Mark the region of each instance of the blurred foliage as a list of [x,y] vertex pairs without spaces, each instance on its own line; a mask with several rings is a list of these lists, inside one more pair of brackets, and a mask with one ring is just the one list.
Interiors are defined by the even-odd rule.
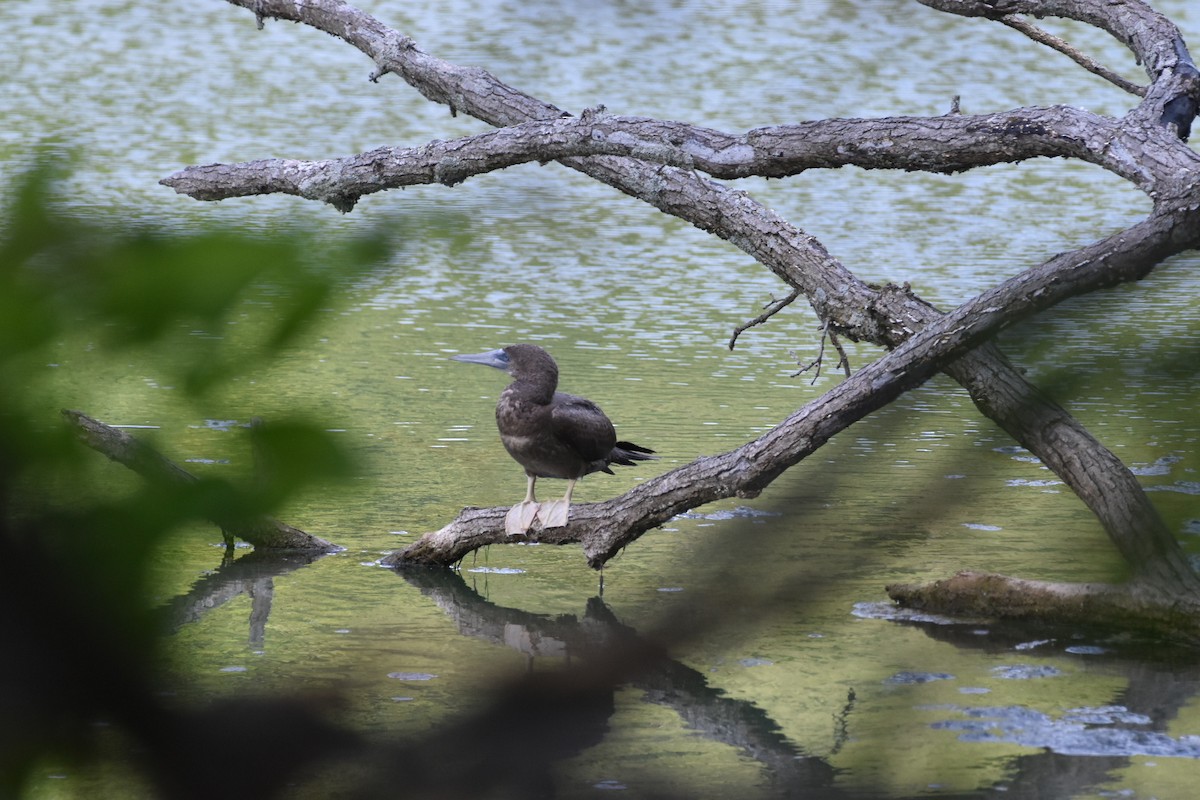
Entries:
[[[162,741],[167,763],[182,746],[179,730],[154,700],[153,664],[159,625],[147,594],[148,569],[157,544],[189,522],[212,517],[214,509],[261,514],[306,486],[350,475],[354,463],[321,426],[302,418],[273,420],[251,432],[257,461],[264,466],[253,486],[237,487],[210,478],[167,490],[135,483],[136,490],[120,494],[82,485],[92,473],[128,481],[118,466],[89,470],[101,457],[82,446],[61,419],[46,369],[60,338],[87,330],[106,353],[133,358],[158,352],[185,398],[198,404],[224,381],[267,363],[304,332],[348,273],[366,268],[384,253],[384,240],[374,236],[351,242],[330,253],[299,237],[263,237],[217,230],[188,233],[85,221],[57,210],[55,190],[67,167],[47,159],[18,180],[4,207],[0,252],[0,506],[0,630],[4,630],[0,668],[0,797],[15,796],[33,762],[50,754],[85,753],[93,744],[96,720],[110,720],[142,742]],[[240,334],[235,348],[221,336],[189,337],[187,348],[177,346],[181,331],[221,329],[243,303],[269,293],[275,312],[272,325]],[[335,267],[314,264],[318,252]]]

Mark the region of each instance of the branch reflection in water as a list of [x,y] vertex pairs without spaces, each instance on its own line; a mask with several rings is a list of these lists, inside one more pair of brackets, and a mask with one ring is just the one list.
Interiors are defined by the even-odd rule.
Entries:
[[[581,615],[550,616],[497,605],[470,588],[458,571],[413,567],[396,572],[446,614],[463,636],[523,653],[530,664],[524,675],[496,681],[478,710],[450,720],[420,740],[368,740],[350,732],[338,737],[327,730],[328,708],[247,700],[229,701],[224,714],[198,713],[194,719],[244,725],[250,716],[260,734],[272,739],[289,729],[318,731],[320,746],[305,754],[314,761],[336,757],[339,784],[358,797],[387,796],[396,785],[404,785],[410,796],[472,796],[486,786],[491,796],[549,796],[562,793],[560,763],[584,753],[614,734],[617,690],[627,687],[639,690],[643,701],[673,710],[688,728],[707,739],[729,745],[761,765],[763,780],[757,791],[765,796],[850,797],[890,795],[838,780],[839,772],[820,751],[832,756],[854,734],[856,698],[852,691],[844,709],[830,709],[832,742],[800,743],[789,740],[768,712],[749,701],[728,697],[695,669],[671,657],[667,651],[710,629],[709,609],[698,615],[665,617],[646,635],[621,622],[601,597],[590,597]],[[1034,710],[959,706],[928,709],[943,718],[932,726],[958,732],[963,741],[1012,742],[1039,748],[1042,752],[1012,757],[1004,781],[978,790],[978,797],[1001,791],[1007,796],[1069,796],[1105,785],[1135,754],[1188,757],[1189,737],[1172,738],[1166,733],[1172,719],[1200,691],[1200,670],[1185,650],[1155,649],[1156,660],[1148,661],[1145,643],[1100,632],[1031,627],[1015,623],[967,622],[912,614],[885,604],[861,604],[856,615],[917,627],[935,641],[986,653],[1022,654],[1019,659],[1036,665],[1039,653],[1070,654],[1089,670],[1110,670],[1128,681],[1103,708],[1066,710],[1056,718]],[[250,554],[219,568],[169,605],[172,627],[193,622],[244,591],[269,598],[271,581],[320,557]],[[250,639],[261,639],[271,603],[266,599],[251,612]],[[264,775],[264,761],[251,758],[225,776],[233,779],[242,768]]]
[[[809,755],[786,738],[766,712],[749,702],[726,697],[720,690],[709,686],[703,674],[669,656],[663,647],[621,622],[599,596],[589,599],[582,618],[563,616],[554,618],[494,605],[467,587],[458,572],[416,567],[400,570],[400,575],[438,605],[454,622],[462,634],[522,651],[531,661],[537,656],[566,657],[569,664],[545,687],[546,672],[532,673],[512,685],[511,693],[522,701],[513,711],[518,719],[530,713],[531,708],[556,709],[562,723],[540,733],[557,739],[569,732],[583,732],[599,722],[602,731],[608,721],[587,718],[596,706],[574,701],[599,694],[607,695],[606,707],[611,714],[613,691],[625,684],[643,691],[645,700],[674,710],[689,727],[709,739],[734,746],[763,765],[772,784],[778,787],[832,788],[834,770],[823,759]],[[510,706],[508,697],[494,708],[494,719],[504,726],[495,735],[511,735],[511,721],[499,711]],[[582,735],[577,751],[596,742]]]

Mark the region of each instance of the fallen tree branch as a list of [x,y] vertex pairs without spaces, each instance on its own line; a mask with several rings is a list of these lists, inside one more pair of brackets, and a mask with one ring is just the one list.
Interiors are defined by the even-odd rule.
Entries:
[[[83,443],[112,460],[129,468],[153,484],[168,487],[189,486],[200,481],[197,477],[168,459],[152,447],[121,430],[104,424],[78,411],[63,410],[62,415],[73,428]],[[260,515],[247,518],[215,511],[210,519],[226,533],[242,539],[258,548],[330,553],[343,548],[269,517]]]
[[668,143],[669,124],[637,118],[597,122],[597,114],[587,114],[581,119],[536,120],[450,141],[436,141],[417,148],[382,147],[351,157],[320,160],[268,159],[236,164],[217,164],[189,167],[163,179],[160,183],[199,200],[211,201],[243,196],[280,193],[326,202],[345,212],[351,210],[360,197],[383,190],[434,183],[453,186],[473,176],[533,161],[545,162],[572,156],[619,155],[690,169],[694,162],[686,150]]
[[963,571],[949,578],[926,584],[894,584],[886,587],[887,594],[902,606],[943,614],[974,617],[1018,619],[1053,619],[1057,622],[1087,626],[1099,625],[1188,640],[1200,644],[1200,601],[1193,595],[1179,597],[1144,583],[1107,584],[1034,581],[983,572]]
[[[1058,154],[1093,160],[1127,179],[1154,198],[1155,211],[1148,223],[1046,263],[1070,271],[1098,259],[1108,273],[1095,278],[1091,288],[1139,278],[1165,257],[1200,243],[1192,211],[1197,206],[1192,185],[1198,157],[1170,134],[1183,135],[1200,88],[1200,77],[1175,26],[1142,3],[1115,5],[1081,0],[1012,1],[1001,4],[968,0],[920,0],[949,12],[995,18],[1009,14],[1059,14],[1100,26],[1126,43],[1144,65],[1152,82],[1141,105],[1119,121],[1098,117],[1082,118],[1074,109],[1019,109],[994,118],[986,135],[1058,148]],[[858,279],[817,241],[745,194],[683,169],[614,156],[568,157],[561,162],[740,247],[805,295],[816,312],[838,334],[895,348],[929,324],[947,336],[937,309],[895,286],[880,291]],[[968,387],[977,406],[1064,479],[1101,520],[1123,555],[1150,554],[1158,563],[1130,562],[1138,569],[1160,573],[1188,592],[1197,584],[1173,537],[1126,468],[1060,407],[1039,393],[992,347],[945,363],[947,372]],[[373,78],[391,71],[427,97],[497,126],[563,118],[563,111],[504,84],[483,69],[460,67],[424,53],[411,41],[359,10],[336,0],[229,0],[260,15],[300,21],[342,38],[368,55],[378,66]],[[903,148],[880,147],[834,154],[832,162],[937,170],[914,159],[905,167]],[[767,150],[813,128],[780,126],[746,133]],[[1098,464],[1113,465],[1123,476],[1106,490],[1119,496],[1110,501],[1099,495],[1090,469]],[[1029,291],[1036,305],[1051,294],[1060,298],[1087,290],[1055,292],[1046,285]],[[773,168],[786,175],[821,164],[788,164],[776,158]],[[1067,137],[1055,114],[1086,122]],[[956,125],[959,115],[914,122],[915,126]],[[651,516],[632,521],[631,538],[657,523]],[[590,563],[603,563],[603,549],[584,543]],[[722,157],[744,170],[736,152],[722,148]],[[476,528],[462,534],[487,538],[487,531]],[[862,136],[868,123],[853,121]],[[1001,307],[976,310],[1000,315]],[[1073,273],[1057,279],[1073,285]]]
[[[734,450],[702,458],[638,485],[622,496],[603,503],[574,505],[566,527],[531,532],[529,540],[557,544],[581,542],[589,565],[597,569],[637,537],[686,510],[726,497],[754,497],[780,474],[816,450],[838,432],[912,388],[1016,322],[1074,295],[1112,284],[1127,270],[1144,262],[1143,247],[1160,239],[1151,230],[1175,227],[1175,222],[1151,217],[1138,236],[1117,235],[1077,253],[1065,255],[1012,278],[926,325],[889,353],[865,367],[758,438]],[[1171,538],[1163,539],[1154,532],[1161,524],[1141,489],[1136,493],[1147,505],[1121,514],[1124,525],[1137,527],[1115,532],[1118,547],[1141,576],[1189,591],[1200,591],[1200,582]],[[507,508],[465,509],[453,523],[423,537],[404,551],[385,557],[384,564],[417,563],[451,565],[482,545],[513,541],[504,531],[503,519]],[[972,357],[993,360],[998,357],[986,348]],[[1124,519],[1129,514],[1146,519]]]
[[827,119],[758,128],[739,135],[676,121],[598,114],[523,122],[476,135],[409,148],[383,147],[348,157],[321,160],[265,159],[242,163],[190,166],[162,179],[159,183],[201,201],[278,193],[329,203],[343,212],[350,211],[361,197],[386,190],[418,185],[455,185],[471,177],[525,163],[610,155],[702,172],[720,180],[753,177],[786,178],[811,170],[855,166],[865,169],[895,169],[949,174],[986,166],[1045,157],[1074,157],[1108,169],[1150,193],[1155,192],[1157,173],[1143,169],[1126,149],[1109,146],[1122,133],[1117,121],[1068,106],[1017,109],[992,114],[862,119]]
[[1144,93],[1143,100],[1126,119],[1145,125],[1173,126],[1179,138],[1186,140],[1200,101],[1200,91],[1197,87],[1200,71],[1192,59],[1177,27],[1167,18],[1145,2],[1098,2],[1094,0],[916,0],[922,4],[941,11],[966,17],[981,17],[1002,22],[1016,15],[1041,17],[1054,16],[1076,20],[1106,31],[1131,51],[1137,62],[1143,66],[1151,81]]

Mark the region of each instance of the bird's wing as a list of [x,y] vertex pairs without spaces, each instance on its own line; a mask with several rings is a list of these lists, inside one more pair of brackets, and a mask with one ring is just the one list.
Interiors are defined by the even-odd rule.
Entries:
[[612,423],[596,404],[585,398],[562,393],[556,393],[552,404],[551,417],[553,429],[557,437],[569,445],[586,461],[594,461],[606,458],[615,446],[616,436]]

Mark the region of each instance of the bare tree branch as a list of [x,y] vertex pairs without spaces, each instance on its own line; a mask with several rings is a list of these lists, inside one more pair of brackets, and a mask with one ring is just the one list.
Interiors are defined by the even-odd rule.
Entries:
[[351,157],[311,161],[287,159],[269,159],[237,164],[216,164],[186,168],[159,182],[198,200],[218,200],[242,196],[282,193],[330,203],[340,210],[349,211],[361,196],[393,188],[437,183],[452,187],[469,177],[533,161],[550,161],[573,156],[620,155],[692,170],[693,158],[683,149],[667,143],[671,124],[641,119],[599,121],[594,113],[580,118],[537,120],[447,142],[438,140],[417,148],[382,147]]
[[[754,497],[781,473],[822,446],[831,436],[917,385],[1012,324],[1079,293],[1110,285],[1123,273],[1139,270],[1145,258],[1145,241],[1155,241],[1151,230],[1138,230],[1143,236],[1117,235],[1088,248],[1086,253],[1057,258],[1008,280],[928,324],[889,353],[865,367],[758,438],[728,453],[703,458],[638,485],[622,496],[606,502],[573,506],[567,527],[532,531],[530,540],[558,544],[581,542],[589,564],[597,568],[644,532],[691,508],[726,497]],[[389,565],[408,562],[452,564],[483,544],[513,541],[504,531],[505,508],[466,509],[454,522],[385,560]],[[1200,582],[1183,557],[1168,550],[1175,542],[1150,535],[1116,542],[1133,565],[1143,564],[1155,581],[1197,591]],[[1140,225],[1155,229],[1173,226],[1177,221],[1154,218]],[[1156,517],[1148,501],[1141,511],[1149,521]]]
[[1004,617],[1011,619],[1045,619],[1047,609],[1055,609],[1057,621],[1066,624],[1095,625],[1100,621],[1110,626],[1184,640],[1194,644],[1200,641],[1200,604],[1194,594],[1180,596],[1160,591],[1150,584],[1127,585],[1067,583],[1029,580],[981,572],[963,571],[949,578],[926,584],[894,584],[886,587],[890,597],[908,607],[966,616]]
[[1027,108],[991,114],[820,120],[760,128],[737,135],[680,122],[610,115],[530,121],[447,142],[437,141],[415,148],[383,147],[353,156],[313,161],[278,159],[187,167],[163,179],[159,183],[202,201],[280,192],[327,203],[348,212],[362,196],[389,189],[435,183],[452,186],[473,176],[532,161],[541,162],[606,155],[621,156],[705,173],[719,179],[754,177],[785,178],[810,170],[852,167],[947,173],[1043,157],[1070,157],[1094,163],[1125,178],[1150,195],[1157,190],[1159,174],[1145,169],[1136,159],[1142,150],[1111,146],[1126,135],[1119,122],[1077,108],[1064,106],[1048,108]]
[[[63,418],[72,426],[83,443],[114,461],[131,469],[153,484],[169,487],[194,485],[199,479],[158,452],[150,446],[121,430],[104,424],[78,411],[63,410]],[[258,548],[330,553],[343,548],[266,516],[244,517],[217,511],[213,515],[211,520],[229,534],[242,539]]]
[[[1100,27],[1124,42],[1145,66],[1151,82],[1141,103],[1119,121],[1068,108],[1023,109],[982,117],[903,118],[884,121],[833,120],[749,131],[731,148],[725,135],[693,127],[679,129],[683,138],[647,137],[685,150],[695,170],[610,155],[561,158],[561,162],[740,247],[805,296],[833,333],[898,348],[822,398],[824,411],[846,424],[876,401],[842,396],[847,385],[881,399],[929,376],[921,358],[940,365],[969,390],[978,407],[1063,478],[1090,507],[1141,577],[1191,592],[1197,581],[1173,538],[1127,468],[1060,407],[1040,394],[990,345],[966,353],[1004,325],[1075,294],[1141,277],[1167,256],[1198,245],[1196,154],[1181,144],[1200,98],[1200,77],[1175,26],[1143,3],[1083,0],[919,0],[942,11],[999,20],[1014,14],[1067,16]],[[721,178],[753,174],[791,175],[808,168],[854,163],[861,166],[952,171],[1002,160],[1018,160],[1033,152],[1083,158],[1123,176],[1154,199],[1154,212],[1142,223],[1096,243],[1059,256],[1004,283],[945,317],[902,287],[873,288],[857,278],[816,240],[743,193],[698,175],[705,167]],[[347,40],[378,64],[373,78],[391,71],[429,98],[497,126],[561,118],[564,112],[502,83],[484,70],[457,66],[423,53],[414,43],[360,11],[335,0],[230,0],[259,14],[304,22]],[[688,468],[685,478],[697,482],[685,503],[700,504],[703,495],[753,494],[827,435],[828,428],[801,426],[810,404],[778,428],[794,432],[786,445],[772,437]],[[605,505],[603,519],[580,505],[578,520],[553,536],[580,539],[591,564],[601,563],[627,542],[685,507],[676,477],[662,476]],[[447,564],[446,554],[493,539],[491,510],[465,510],[460,520],[410,548],[407,558]],[[789,164],[784,147],[807,148]],[[856,148],[848,143],[852,136],[872,146]]]
[[811,369],[815,368],[815,373],[810,385],[815,385],[816,381],[820,375],[824,360],[825,346],[827,340],[834,346],[839,355],[839,359],[835,367],[842,367],[846,377],[850,378],[852,373],[848,356],[835,333],[829,329],[829,322],[827,321],[822,327],[822,333],[818,355],[813,360],[791,375],[797,377]]
[[1124,90],[1140,97],[1146,96],[1146,88],[1129,81],[1078,50],[1062,39],[1045,31],[1017,16],[1006,16],[999,19],[1002,23],[1024,34],[1034,41],[1050,47],[1066,55],[1086,70],[1103,78]]
[[[730,350],[734,349],[738,338],[742,333],[750,328],[764,323],[777,313],[792,303],[802,294],[798,288],[792,291],[787,297],[780,299],[773,299],[763,307],[767,310],[752,320],[736,328],[730,338],[728,344]],[[824,325],[828,329],[828,320]]]

